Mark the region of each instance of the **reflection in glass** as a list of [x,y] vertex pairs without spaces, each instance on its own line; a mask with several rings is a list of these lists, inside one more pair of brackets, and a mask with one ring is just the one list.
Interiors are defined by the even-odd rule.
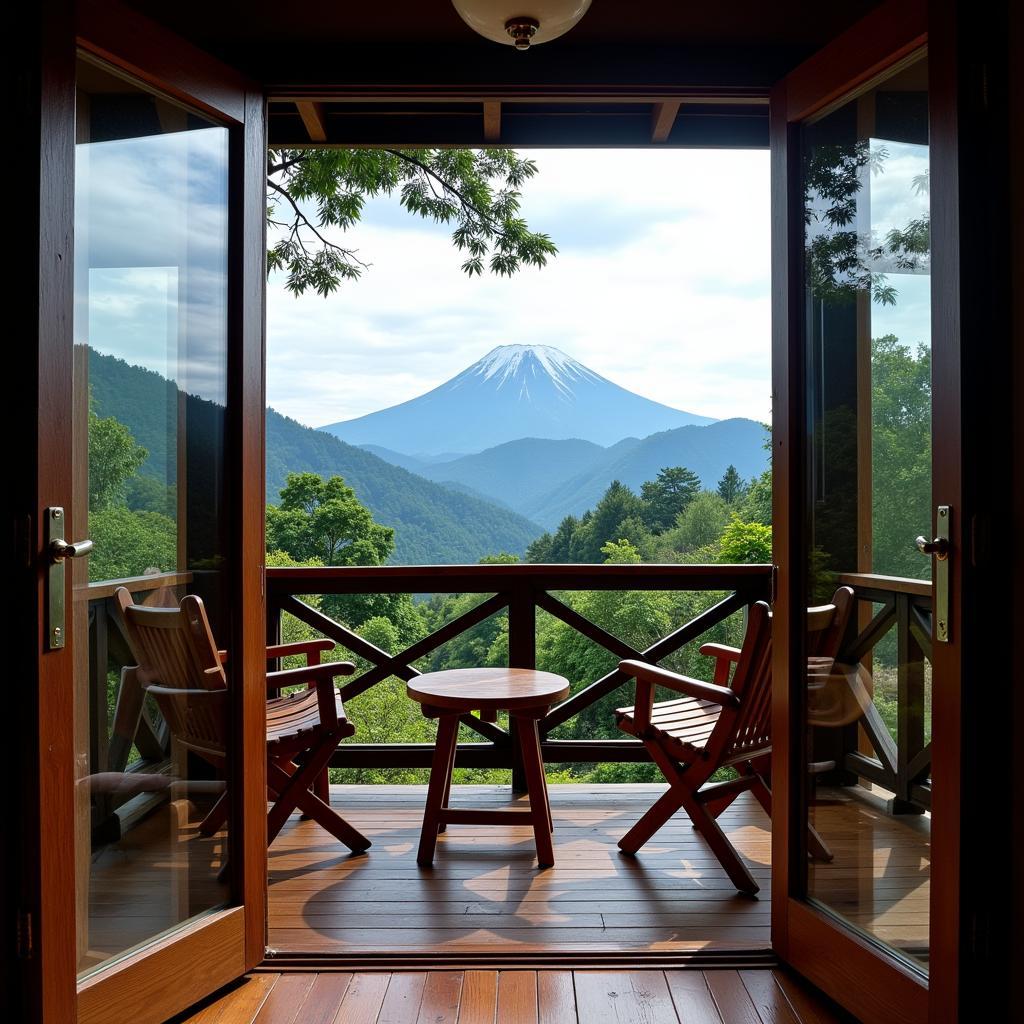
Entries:
[[809,626],[807,646],[808,847],[807,894],[855,928],[927,971],[930,858],[930,561],[916,552],[915,537],[931,529],[930,247],[927,61],[919,58],[803,128],[802,146],[805,202],[805,329],[809,450],[807,515],[809,607],[852,596],[853,606],[842,642],[832,651],[816,652]]
[[84,58],[78,64],[75,233],[74,521],[77,535],[92,537],[95,552],[74,564],[77,918],[79,972],[84,974],[227,899],[225,827],[199,828],[226,787],[222,769],[186,750],[153,685],[186,683],[136,671],[141,652],[119,609],[117,589],[124,585],[133,602],[151,608],[175,607],[186,593],[202,599],[216,636],[226,637],[223,508],[227,314],[227,130]]

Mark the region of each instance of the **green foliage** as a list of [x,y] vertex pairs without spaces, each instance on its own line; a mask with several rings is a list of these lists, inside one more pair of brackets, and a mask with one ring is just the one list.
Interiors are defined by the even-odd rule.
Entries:
[[291,473],[281,493],[280,506],[267,506],[267,544],[286,551],[298,560],[318,559],[327,565],[382,565],[394,548],[394,530],[374,523],[371,513],[358,500],[353,489],[347,486],[340,476],[332,476],[326,481],[315,473]]
[[658,533],[670,527],[701,490],[700,478],[689,469],[681,466],[661,468],[655,480],[644,483],[641,490],[641,495],[644,505],[643,515],[644,521],[653,532]]
[[770,563],[772,559],[772,528],[756,522],[745,522],[734,514],[722,534],[719,546],[719,561],[727,564],[746,563]]
[[873,570],[882,574],[908,577],[929,578],[930,562],[919,555],[912,543],[914,530],[926,530],[931,522],[931,363],[929,349],[920,345],[916,351],[900,343],[894,335],[887,335],[872,341],[872,464]]
[[729,504],[735,504],[745,494],[745,485],[739,473],[734,465],[730,464],[725,471],[717,486],[717,493]]
[[522,185],[537,173],[537,164],[507,149],[470,150],[462,149],[329,149],[270,151],[268,173],[268,220],[281,235],[268,252],[268,269],[287,272],[287,287],[297,296],[310,288],[325,296],[336,290],[342,281],[358,279],[369,265],[352,249],[338,245],[327,236],[325,229],[349,230],[359,222],[368,197],[398,195],[400,204],[410,213],[452,227],[452,244],[466,256],[461,267],[470,276],[482,274],[486,264],[491,273],[509,277],[525,266],[543,267],[558,250],[548,235],[531,231],[520,214]]
[[113,416],[101,417],[90,407],[88,415],[89,501],[90,512],[124,502],[126,481],[141,467],[148,455],[147,450],[136,442],[128,428]]
[[135,512],[122,505],[108,505],[90,513],[89,528],[94,547],[89,559],[89,576],[91,581],[110,580],[142,575],[155,571],[174,571],[177,567],[176,525],[173,520],[157,512]]
[[484,556],[478,560],[478,564],[488,564],[492,565],[505,564],[516,564],[520,562],[519,556],[505,552],[500,552],[496,554]]
[[772,520],[772,478],[770,468],[751,482],[738,505],[739,514],[742,519],[749,522],[757,522],[770,527]]
[[720,537],[730,519],[730,512],[727,504],[717,492],[702,491],[691,502],[679,517],[676,525],[668,534],[670,542],[680,551],[691,551],[714,544]]

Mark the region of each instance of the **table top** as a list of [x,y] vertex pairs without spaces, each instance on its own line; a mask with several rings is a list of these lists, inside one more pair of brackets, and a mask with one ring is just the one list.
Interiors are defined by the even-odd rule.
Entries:
[[567,679],[553,673],[527,669],[505,668],[467,668],[428,673],[416,677],[407,683],[407,693],[410,698],[430,707],[461,712],[528,709],[550,705],[566,698],[569,694],[569,683]]

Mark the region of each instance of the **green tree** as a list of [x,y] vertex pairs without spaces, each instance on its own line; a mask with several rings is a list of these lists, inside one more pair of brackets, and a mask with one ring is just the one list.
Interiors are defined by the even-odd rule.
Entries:
[[643,507],[642,513],[644,521],[654,533],[660,533],[672,526],[676,521],[679,515],[701,491],[701,482],[698,476],[690,470],[681,466],[661,468],[654,481],[645,482],[640,490]]
[[110,504],[89,513],[89,531],[95,547],[89,558],[89,576],[91,581],[113,580],[142,575],[157,571],[173,571],[177,566],[176,527],[174,521],[158,512],[144,511],[133,511],[122,505]]
[[919,555],[912,544],[917,532],[926,532],[931,522],[931,363],[929,350],[923,345],[914,350],[891,334],[872,340],[872,461],[873,571],[889,575],[926,578],[930,572],[930,562]]
[[89,501],[90,512],[124,502],[126,482],[142,465],[148,456],[148,451],[136,442],[130,430],[113,416],[100,418],[90,407],[88,415]]
[[676,526],[668,533],[668,539],[678,551],[693,551],[700,548],[704,548],[717,542],[729,521],[730,512],[727,504],[717,492],[702,491],[690,503],[678,518]]
[[739,473],[734,465],[730,464],[725,471],[717,486],[717,492],[728,504],[734,504],[742,497],[745,491],[744,483]]
[[770,468],[751,481],[739,503],[739,513],[741,518],[749,522],[756,522],[766,525],[770,525],[772,521],[772,476]]
[[734,514],[720,537],[719,561],[726,563],[770,563],[772,559],[772,528],[757,522],[745,522]]
[[507,149],[293,149],[270,151],[268,167],[268,221],[279,233],[268,253],[268,270],[285,270],[288,288],[297,295],[311,288],[326,297],[345,280],[357,279],[369,265],[354,249],[340,245],[328,236],[337,229],[346,231],[359,222],[368,198],[397,195],[400,205],[412,214],[452,227],[452,244],[466,256],[461,267],[470,276],[482,274],[485,264],[492,273],[510,276],[524,266],[542,267],[558,250],[548,235],[531,231],[521,213],[521,186],[537,173],[536,163]]
[[318,558],[324,565],[382,565],[394,549],[394,529],[374,523],[372,515],[340,476],[332,476],[326,481],[316,473],[289,473],[286,484],[280,493],[280,504],[267,506],[267,542],[269,547],[286,551],[300,561]]

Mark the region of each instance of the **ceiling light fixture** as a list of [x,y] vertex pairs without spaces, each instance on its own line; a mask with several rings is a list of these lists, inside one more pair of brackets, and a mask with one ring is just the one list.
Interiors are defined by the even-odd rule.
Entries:
[[561,36],[575,26],[588,10],[591,0],[491,0],[452,0],[454,8],[470,27],[485,38],[523,50]]

